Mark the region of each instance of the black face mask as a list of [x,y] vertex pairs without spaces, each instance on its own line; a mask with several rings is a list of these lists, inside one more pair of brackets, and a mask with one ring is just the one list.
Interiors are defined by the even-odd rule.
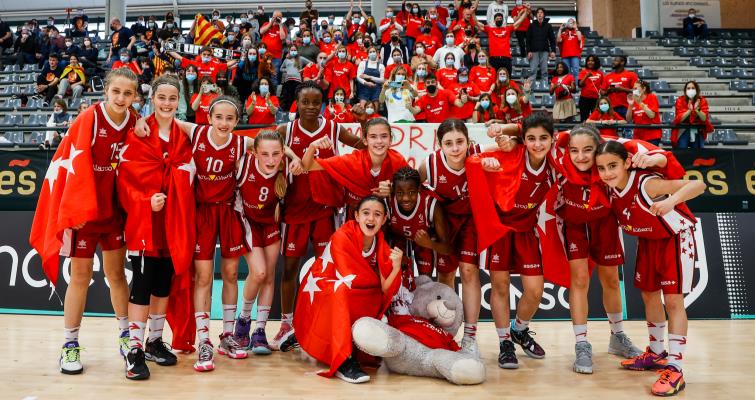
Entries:
[[620,64],[615,64],[617,65],[613,65],[612,68],[614,70],[618,70],[622,68],[623,66]]
[[496,19],[495,24],[498,27],[502,27],[503,25],[503,21],[501,20],[497,20]]
[[223,80],[217,80],[217,82],[216,82],[218,86],[219,87],[223,88],[227,86],[228,82],[229,81]]
[[399,42],[399,38],[397,37],[393,37],[392,36],[391,41],[395,43]]
[[437,88],[437,85],[427,85],[426,87],[428,92],[431,93],[435,93]]

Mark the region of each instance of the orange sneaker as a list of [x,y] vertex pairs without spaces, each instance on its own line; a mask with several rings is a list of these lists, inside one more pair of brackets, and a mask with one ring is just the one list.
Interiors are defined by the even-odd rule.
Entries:
[[621,366],[627,369],[639,371],[658,369],[665,368],[667,364],[666,358],[668,354],[665,350],[660,354],[657,354],[651,351],[648,346],[645,351],[641,355],[625,360],[621,361]]
[[653,395],[660,396],[674,396],[684,389],[686,384],[683,378],[683,374],[681,371],[677,371],[676,368],[670,366],[662,370],[658,371],[659,377],[657,381],[653,385],[651,391]]

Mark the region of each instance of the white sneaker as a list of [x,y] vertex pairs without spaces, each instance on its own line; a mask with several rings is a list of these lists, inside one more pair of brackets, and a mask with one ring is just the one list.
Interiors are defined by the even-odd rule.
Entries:
[[199,344],[197,353],[198,355],[197,361],[193,365],[194,370],[198,372],[206,372],[214,370],[214,350],[212,345],[209,341],[204,341]]
[[228,332],[220,335],[220,343],[217,350],[220,355],[225,355],[233,359],[243,359],[248,357],[248,353],[246,349],[239,345],[235,340],[232,333]]
[[61,373],[70,375],[81,374],[83,371],[83,366],[80,360],[80,350],[82,350],[77,341],[72,341],[65,344],[62,349],[59,364]]
[[461,351],[465,353],[470,354],[474,356],[478,359],[482,358],[481,357],[478,345],[475,339],[462,338]]

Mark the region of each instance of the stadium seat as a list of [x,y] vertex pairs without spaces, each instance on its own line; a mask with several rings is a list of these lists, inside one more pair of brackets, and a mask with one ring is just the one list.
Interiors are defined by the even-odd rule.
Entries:
[[659,93],[671,93],[675,92],[675,90],[671,88],[667,82],[663,80],[657,80],[655,81],[651,81],[650,83],[652,91]]
[[616,47],[610,49],[609,54],[612,56],[616,56],[623,55],[625,54],[623,50],[620,48]]
[[80,98],[72,98],[68,99],[68,109],[73,110],[78,108],[82,101],[82,98],[78,97]]
[[662,129],[662,134],[661,143],[664,145],[671,145],[671,129],[665,128],[666,129]]
[[9,140],[11,142],[17,144],[22,144],[24,141],[24,136],[23,132],[17,131],[15,132],[8,132],[5,134],[5,138]]
[[650,31],[646,31],[645,33],[645,37],[654,39],[658,39],[662,37],[662,36],[659,31],[652,30]]
[[652,72],[654,71],[644,68],[640,68],[635,71],[639,78],[643,80],[647,80],[656,79],[659,77]]
[[700,57],[695,57],[689,62],[694,66],[705,68],[709,68],[717,65],[713,62],[713,60]]
[[755,79],[755,74],[752,70],[748,70],[741,68],[736,68],[733,70],[733,74],[737,79],[741,79],[750,80]]
[[666,108],[673,107],[675,103],[675,99],[671,96],[658,96],[659,102],[659,106],[662,108]]
[[752,68],[755,66],[755,62],[751,59],[744,58],[740,57],[739,56],[736,60],[736,65],[740,67],[743,67]]
[[714,64],[719,67],[734,67],[735,65],[734,60],[729,58],[716,57],[713,61]]
[[722,79],[734,79],[735,75],[734,76],[734,72],[725,70],[719,67],[710,68],[709,75],[715,78]]
[[748,144],[747,140],[739,138],[735,131],[732,129],[723,129],[722,132],[721,143],[725,145],[746,145]]
[[704,57],[714,57],[718,55],[717,50],[718,49],[712,48],[700,48],[698,51],[698,55]]
[[675,55],[683,57],[692,57],[697,55],[698,53],[698,49],[694,48],[690,48],[685,46],[686,47],[679,47],[675,48],[674,52],[674,56]]
[[719,144],[721,144],[723,135],[721,131],[722,130],[714,130],[714,132],[712,132],[706,137],[705,144],[707,146],[715,146]]
[[555,104],[555,100],[554,96],[550,95],[546,95],[542,97],[542,107],[549,108],[553,108],[554,104]]
[[30,126],[45,126],[47,122],[49,119],[47,115],[40,113],[35,113],[31,115],[30,115],[25,125]]
[[532,86],[532,90],[535,92],[549,92],[550,88],[550,86],[548,82],[543,80],[537,80],[533,82]]
[[45,140],[46,136],[45,132],[35,131],[30,133],[29,138],[27,143],[34,144],[43,144]]
[[674,111],[669,111],[667,112],[662,112],[661,115],[661,119],[663,124],[670,124],[673,122],[674,116]]

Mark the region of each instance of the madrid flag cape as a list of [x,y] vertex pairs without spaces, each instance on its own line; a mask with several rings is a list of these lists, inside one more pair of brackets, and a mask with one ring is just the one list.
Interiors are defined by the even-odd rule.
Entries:
[[351,220],[335,232],[322,255],[314,263],[301,284],[299,289],[293,321],[296,337],[301,346],[309,355],[322,362],[328,364],[330,369],[319,374],[328,377],[333,376],[340,365],[352,354],[353,348],[351,330],[352,324],[358,319],[365,316],[380,319],[384,314],[401,283],[401,279],[398,275],[389,289],[383,293],[379,272],[385,279],[391,272],[390,249],[380,232],[376,238],[376,247],[378,271],[373,270],[362,255],[363,241],[363,234],[356,221]]
[[59,274],[59,256],[64,230],[95,219],[97,215],[97,196],[92,165],[91,149],[94,121],[95,107],[91,107],[79,115],[73,122],[54,155],[46,173],[41,189],[29,239],[32,246],[40,255],[44,272],[54,290]]

